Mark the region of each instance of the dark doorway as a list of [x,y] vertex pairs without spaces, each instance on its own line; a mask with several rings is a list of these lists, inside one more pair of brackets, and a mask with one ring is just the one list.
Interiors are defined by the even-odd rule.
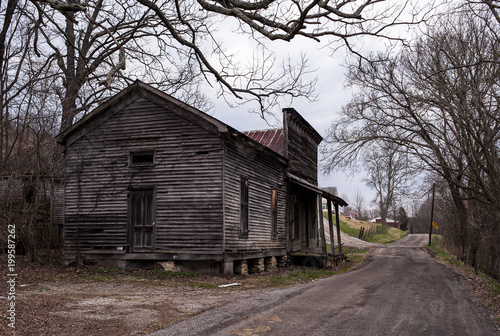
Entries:
[[141,190],[131,190],[129,201],[129,210],[128,208],[130,233],[129,237],[130,247],[130,252],[154,252],[155,230],[155,214],[154,189],[143,189]]
[[307,189],[297,185],[293,185],[292,188],[293,198],[292,196],[293,207],[291,207],[291,228],[292,238],[300,238],[300,248],[312,248],[317,247],[318,243],[317,224],[317,194]]

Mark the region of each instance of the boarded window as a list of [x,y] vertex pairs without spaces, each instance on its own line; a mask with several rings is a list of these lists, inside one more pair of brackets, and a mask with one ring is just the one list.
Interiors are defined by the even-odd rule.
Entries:
[[274,188],[272,188],[271,193],[271,238],[276,240],[277,236],[277,190]]
[[249,182],[247,178],[241,176],[240,191],[240,237],[244,237],[244,238],[248,237],[248,233],[249,203]]
[[35,182],[34,182],[30,180],[23,183],[23,193],[24,201],[27,203],[31,204],[35,202],[36,194],[36,189]]
[[143,152],[131,152],[130,155],[130,165],[138,165],[153,164],[154,162],[154,151],[147,151]]

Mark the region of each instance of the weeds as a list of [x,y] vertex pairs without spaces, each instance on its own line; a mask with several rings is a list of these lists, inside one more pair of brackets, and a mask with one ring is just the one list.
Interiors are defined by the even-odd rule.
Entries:
[[199,274],[195,272],[179,271],[171,271],[159,270],[155,270],[155,273],[159,276],[165,277],[168,278],[182,278],[197,277],[198,275]]
[[193,287],[203,289],[213,289],[218,287],[218,285],[213,283],[195,282],[188,282],[187,285]]
[[388,231],[374,234],[369,237],[362,239],[368,242],[370,242],[382,244],[388,244],[398,240],[408,235],[407,233],[398,229],[392,227],[388,227]]
[[270,278],[270,285],[275,286],[283,286],[295,284],[303,282],[307,282],[321,278],[329,277],[337,273],[339,273],[331,270],[315,269],[301,269],[299,270],[295,270],[285,275],[274,276]]

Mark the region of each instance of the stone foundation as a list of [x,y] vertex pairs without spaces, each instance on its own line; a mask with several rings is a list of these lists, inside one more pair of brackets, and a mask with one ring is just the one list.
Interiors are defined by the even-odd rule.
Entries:
[[249,274],[248,263],[247,265],[247,260],[237,260],[236,262],[235,260],[234,273],[237,274],[243,275],[247,275]]
[[290,257],[286,255],[284,256],[277,257],[277,267],[280,268],[284,268],[291,264],[291,257]]
[[274,257],[269,257],[265,258],[265,271],[272,271],[277,269],[277,262],[276,257],[272,256]]
[[258,258],[254,259],[251,259],[247,262],[249,262],[249,272],[252,273],[261,273],[265,271],[265,265],[264,258]]
[[167,261],[165,262],[161,262],[157,263],[164,269],[162,270],[169,271],[177,271],[177,269],[174,261]]

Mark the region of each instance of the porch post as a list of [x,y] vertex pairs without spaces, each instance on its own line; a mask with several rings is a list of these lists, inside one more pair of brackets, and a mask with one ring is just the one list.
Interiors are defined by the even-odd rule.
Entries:
[[339,211],[339,207],[338,203],[334,203],[335,207],[336,217],[337,237],[338,244],[339,254],[342,254],[342,250],[341,239],[340,230]]
[[327,251],[325,235],[324,224],[323,215],[322,202],[322,198],[321,194],[317,193],[318,205],[320,225],[321,242],[322,252],[325,256],[327,255]]
[[333,219],[332,216],[332,208],[331,201],[329,198],[327,201],[328,218],[329,224],[330,237],[331,247],[332,256],[336,255],[335,254],[334,237]]

